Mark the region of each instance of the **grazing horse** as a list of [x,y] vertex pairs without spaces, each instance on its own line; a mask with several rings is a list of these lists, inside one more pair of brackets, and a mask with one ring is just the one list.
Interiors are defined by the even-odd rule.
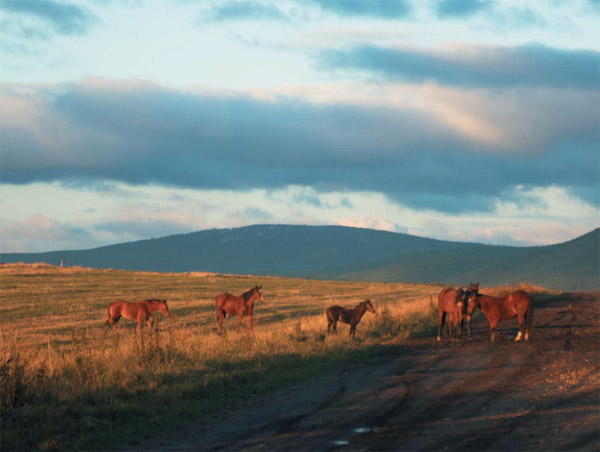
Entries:
[[108,312],[108,319],[105,324],[104,335],[111,324],[114,328],[118,328],[118,322],[122,316],[136,322],[140,330],[144,322],[150,327],[153,321],[151,315],[158,310],[164,315],[168,316],[169,312],[166,300],[159,300],[153,299],[151,300],[145,300],[133,303],[121,300],[114,301],[109,305]]
[[492,343],[495,338],[496,327],[499,321],[512,319],[518,317],[519,329],[514,341],[520,341],[524,333],[524,339],[527,341],[530,337],[534,311],[532,297],[526,292],[521,290],[517,290],[502,298],[489,296],[477,293],[469,295],[467,312],[469,319],[475,309],[480,308],[487,318],[490,325],[491,337]]
[[370,300],[365,300],[352,309],[346,309],[337,305],[329,307],[326,312],[327,320],[328,320],[327,333],[329,334],[333,325],[333,332],[337,333],[337,322],[339,321],[343,323],[350,324],[350,330],[349,337],[354,338],[356,327],[367,310],[372,313],[377,313]]
[[462,333],[462,321],[466,306],[465,305],[465,298],[467,294],[462,288],[454,289],[447,287],[441,291],[438,297],[438,312],[439,316],[437,341],[441,341],[441,335],[444,328],[444,323],[447,316],[449,317],[447,323],[448,332],[447,336],[454,338],[459,338]]
[[158,311],[162,313],[164,316],[169,317],[170,312],[169,311],[167,303],[167,300],[153,299],[141,300],[146,303],[148,308],[149,314],[151,315]]
[[256,286],[238,297],[229,293],[223,293],[218,295],[215,300],[216,308],[216,315],[218,328],[218,332],[221,333],[222,329],[223,319],[228,315],[238,315],[238,329],[241,328],[242,319],[244,315],[248,315],[248,325],[250,330],[252,330],[252,319],[254,304],[255,301],[264,301],[261,291],[262,286]]

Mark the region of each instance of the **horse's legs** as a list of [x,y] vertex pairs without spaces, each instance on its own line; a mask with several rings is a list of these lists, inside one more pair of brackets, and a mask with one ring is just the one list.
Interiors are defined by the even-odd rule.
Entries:
[[222,331],[223,315],[222,310],[217,309],[216,313],[216,317],[218,329],[218,333],[221,333]]
[[252,316],[250,313],[248,316],[248,326],[250,330],[253,330],[252,321]]
[[443,327],[445,313],[442,309],[442,311],[439,311],[438,334],[437,337],[437,341],[441,341],[441,335]]
[[350,331],[349,336],[350,338],[354,339],[356,327],[357,324],[355,323],[351,323],[350,327]]
[[518,316],[518,324],[519,326],[517,335],[514,340],[516,342],[521,340],[523,328],[524,328],[524,316],[520,314]]
[[456,313],[452,313],[451,315],[450,313],[449,331],[449,335],[452,340],[456,340],[457,336],[457,318]]
[[495,337],[497,324],[499,322],[495,321],[491,321],[490,323],[491,337],[491,342],[493,342],[495,341]]
[[472,316],[471,315],[467,315],[467,329],[468,339],[472,339],[471,332],[471,320]]
[[110,316],[109,318],[105,323],[103,334],[103,336],[105,336],[108,328],[111,324],[112,319]]
[[240,313],[238,315],[238,330],[241,329],[242,319],[243,319],[243,315],[244,314]]
[[525,320],[526,324],[525,336],[525,340],[528,341],[530,336],[531,329],[533,321],[533,306],[529,305],[526,312],[526,316]]

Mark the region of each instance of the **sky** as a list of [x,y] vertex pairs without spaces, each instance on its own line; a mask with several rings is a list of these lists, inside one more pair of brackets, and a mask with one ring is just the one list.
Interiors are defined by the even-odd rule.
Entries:
[[369,0],[203,1],[0,0],[0,252],[26,252],[81,249],[213,228],[228,228],[256,224],[346,225],[399,232],[437,239],[532,247],[568,241],[600,226],[600,1]]

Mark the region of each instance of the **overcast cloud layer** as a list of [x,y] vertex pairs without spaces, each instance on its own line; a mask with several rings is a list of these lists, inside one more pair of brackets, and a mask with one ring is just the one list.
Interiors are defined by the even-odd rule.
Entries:
[[[11,197],[29,197],[40,183],[55,184],[85,193],[99,192],[116,183],[159,190],[190,190],[221,197],[224,206],[243,194],[256,193],[245,209],[231,207],[229,218],[186,212],[178,206],[177,221],[170,221],[168,202],[158,211],[147,206],[132,218],[110,214],[114,207],[84,224],[75,210],[60,223],[42,203],[34,210],[14,210],[19,203],[2,195],[3,248],[22,231],[52,231],[57,243],[101,244],[111,240],[181,232],[201,227],[241,225],[258,222],[286,222],[329,223],[367,226],[468,240],[494,232],[491,242],[514,244],[539,243],[539,239],[520,234],[512,208],[512,225],[495,230],[508,206],[523,210],[523,228],[531,227],[532,211],[547,212],[547,229],[559,240],[597,226],[600,201],[599,105],[600,54],[588,26],[597,15],[597,2],[582,1],[565,6],[560,14],[542,2],[524,8],[519,2],[455,1],[378,1],[190,2],[108,3],[23,0],[0,2],[4,14],[1,46],[6,56],[0,87],[1,180]],[[490,223],[470,235],[434,226],[442,215],[479,223],[484,216]],[[318,209],[306,217],[266,200],[271,193],[299,190],[310,195],[280,201]],[[374,211],[361,198],[380,195],[388,207]],[[566,219],[584,212],[587,218],[575,224]],[[185,74],[195,74],[194,82],[180,83]],[[25,239],[14,239],[20,249],[29,249]],[[423,227],[407,227],[418,215]],[[337,201],[325,204],[323,196],[335,196]],[[552,206],[568,206],[559,214]],[[57,197],[73,195],[57,191]]]

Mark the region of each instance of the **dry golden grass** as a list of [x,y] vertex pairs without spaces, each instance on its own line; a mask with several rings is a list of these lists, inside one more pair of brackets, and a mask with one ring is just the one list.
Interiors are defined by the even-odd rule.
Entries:
[[[433,285],[321,281],[286,278],[222,275],[207,273],[159,273],[55,267],[43,264],[0,265],[0,317],[3,323],[0,338],[0,384],[2,416],[1,449],[99,449],[134,446],[122,439],[135,438],[135,431],[150,422],[155,428],[172,426],[189,418],[212,414],[244,397],[263,393],[309,377],[341,362],[371,353],[384,344],[401,341],[411,335],[434,334],[436,330],[434,309],[441,286]],[[172,316],[166,319],[155,313],[159,325],[155,332],[145,329],[142,337],[137,336],[133,324],[122,318],[119,333],[110,329],[104,339],[102,333],[109,303],[116,299],[134,301],[148,298],[167,298]],[[214,297],[224,291],[240,294],[256,284],[262,284],[265,302],[255,305],[254,333],[249,333],[245,319],[239,332],[236,319],[225,319],[225,334],[217,335],[214,307]],[[326,336],[325,309],[335,304],[351,308],[368,297],[377,309],[377,315],[367,313],[358,327],[355,342],[347,341],[348,325],[338,325],[339,336]]]
[[499,297],[503,297],[514,291],[519,290],[523,290],[531,294],[551,293],[552,291],[537,285],[522,282],[522,283],[512,285],[508,285],[489,287],[480,287],[480,293],[492,296]]

